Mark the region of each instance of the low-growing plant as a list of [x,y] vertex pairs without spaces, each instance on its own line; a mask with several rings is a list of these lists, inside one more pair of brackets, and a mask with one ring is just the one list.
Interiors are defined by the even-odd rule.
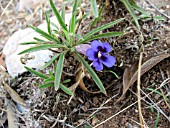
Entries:
[[[50,65],[57,60],[58,60],[56,66],[55,64],[54,75],[53,73],[49,71],[49,75],[47,75],[32,69],[28,67],[25,67],[27,70],[36,75],[44,79],[44,81],[40,88],[51,87],[49,86],[54,86],[56,91],[60,88],[61,89],[65,92],[70,95],[73,95],[73,91],[72,93],[69,88],[68,88],[63,84],[70,82],[70,80],[66,80],[68,79],[62,81],[61,79],[65,57],[67,53],[74,55],[77,60],[82,63],[87,70],[102,93],[106,94],[106,91],[101,81],[95,72],[85,59],[82,56],[79,51],[82,47],[86,49],[88,48],[87,53],[86,53],[89,59],[89,60],[93,60],[93,65],[96,69],[97,70],[102,70],[103,68],[103,64],[107,66],[108,67],[112,67],[115,63],[116,61],[114,57],[107,54],[112,50],[112,46],[107,43],[102,43],[96,39],[118,36],[120,36],[124,34],[124,32],[110,32],[99,34],[99,32],[123,21],[125,19],[123,18],[122,18],[104,25],[92,30],[88,33],[84,35],[79,34],[78,31],[81,21],[87,16],[85,15],[82,10],[82,14],[78,19],[77,12],[79,11],[81,12],[78,8],[78,0],[74,0],[74,2],[72,12],[72,16],[70,22],[71,23],[67,26],[65,23],[65,9],[63,8],[60,14],[52,0],[49,0],[52,9],[57,19],[60,26],[59,27],[57,26],[53,23],[51,23],[49,18],[47,14],[46,13],[46,17],[47,27],[48,33],[36,27],[30,26],[33,29],[43,37],[47,40],[37,38],[35,37],[35,41],[33,42],[26,42],[21,44],[25,45],[32,44],[36,44],[35,46],[25,50],[19,53],[20,54],[24,54],[41,50],[43,50],[55,48],[59,48],[61,52],[53,56],[41,69],[43,69]],[[85,47],[89,45],[89,41],[94,41],[92,42],[90,47]],[[56,29],[52,29],[51,26],[56,26]]]

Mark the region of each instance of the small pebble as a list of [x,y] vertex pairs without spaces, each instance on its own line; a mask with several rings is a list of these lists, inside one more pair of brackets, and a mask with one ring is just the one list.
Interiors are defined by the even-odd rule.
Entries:
[[133,125],[130,123],[128,122],[124,125],[126,125],[126,128],[133,128]]
[[93,98],[93,103],[96,104],[100,103],[99,102],[98,98],[96,97]]

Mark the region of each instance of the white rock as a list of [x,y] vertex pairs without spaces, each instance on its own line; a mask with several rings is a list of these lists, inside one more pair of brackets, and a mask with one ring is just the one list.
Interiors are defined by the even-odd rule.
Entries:
[[[39,69],[42,66],[49,60],[50,60],[50,56],[52,56],[52,52],[48,50],[44,50],[31,53],[27,54],[28,55],[18,55],[18,53],[35,45],[19,45],[21,44],[19,43],[35,41],[34,40],[33,38],[36,37],[42,39],[44,38],[40,36],[40,35],[30,28],[25,28],[27,29],[20,30],[14,33],[9,39],[4,47],[3,52],[3,53],[5,56],[5,61],[7,69],[9,73],[12,77],[14,77],[21,73],[22,73],[27,70],[23,67],[25,66],[29,66],[27,67]],[[27,56],[33,58],[27,60],[25,65],[20,62],[22,61],[20,61],[23,56],[24,59],[24,56]],[[46,23],[44,23],[40,25],[37,27],[47,32],[47,27]],[[57,17],[53,17],[49,19],[51,20],[50,21],[54,23],[58,26],[59,26],[58,22],[56,18]],[[66,24],[69,24],[69,22],[71,18],[71,13],[67,14],[66,15]]]
[[47,0],[20,0],[19,5],[19,11],[24,11],[26,9],[30,8],[34,8],[34,9],[38,6],[47,2]]

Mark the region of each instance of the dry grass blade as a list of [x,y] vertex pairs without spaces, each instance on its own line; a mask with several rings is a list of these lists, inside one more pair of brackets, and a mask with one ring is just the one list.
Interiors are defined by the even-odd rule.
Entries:
[[8,128],[20,128],[18,127],[20,126],[16,125],[17,121],[17,119],[15,115],[14,116],[13,108],[11,104],[8,99],[5,99],[7,106],[7,112],[8,124]]
[[13,90],[10,86],[3,81],[2,82],[6,90],[14,101],[19,104],[23,106],[26,106],[26,102],[19,96],[17,92]]
[[141,107],[141,98],[140,89],[141,91],[140,86],[140,81],[141,71],[141,67],[142,61],[143,53],[140,53],[140,57],[138,67],[138,76],[137,85],[137,89],[138,103],[139,117],[140,122],[141,126],[141,128],[143,128],[143,117]]
[[12,5],[13,0],[10,0],[8,4],[3,11],[0,17],[0,20],[4,14],[9,6],[10,6],[11,3]]
[[[122,95],[118,100],[117,102],[119,102],[127,91],[134,83],[137,80],[138,76],[138,63],[139,62],[135,63],[129,68],[125,69],[123,76],[123,91]],[[162,53],[164,54],[160,54],[150,58],[144,59],[143,60],[141,67],[141,72],[140,76],[141,76],[157,64],[166,58],[170,57],[170,54],[168,54]]]

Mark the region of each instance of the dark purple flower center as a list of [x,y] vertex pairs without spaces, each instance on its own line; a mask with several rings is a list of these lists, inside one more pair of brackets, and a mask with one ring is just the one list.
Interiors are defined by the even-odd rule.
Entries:
[[101,58],[104,62],[105,61],[108,59],[104,56],[101,56]]
[[106,48],[101,47],[103,46],[98,46],[97,49],[101,52],[106,52]]

